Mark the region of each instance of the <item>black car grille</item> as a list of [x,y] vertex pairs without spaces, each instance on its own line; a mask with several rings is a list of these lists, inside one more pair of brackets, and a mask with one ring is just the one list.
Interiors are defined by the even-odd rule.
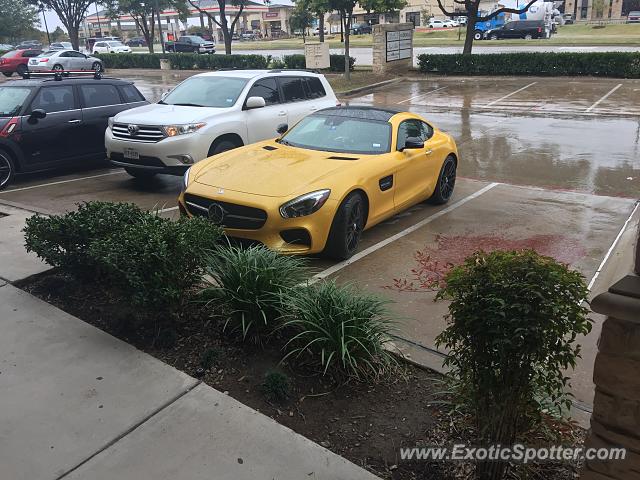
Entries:
[[[237,229],[256,230],[263,227],[267,219],[267,214],[264,210],[252,207],[230,203],[217,201],[189,194],[185,194],[185,200],[186,206],[191,214],[209,218],[217,224],[226,228]],[[214,203],[216,207],[211,208]]]
[[133,135],[129,131],[129,124],[123,124],[115,123],[112,128],[113,136],[118,139],[146,143],[155,143],[165,138],[164,132],[161,127],[153,126],[137,125],[138,130]]

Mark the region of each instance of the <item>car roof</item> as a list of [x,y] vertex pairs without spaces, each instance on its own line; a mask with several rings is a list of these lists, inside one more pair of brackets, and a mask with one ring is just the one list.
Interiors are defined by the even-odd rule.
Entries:
[[94,79],[93,77],[89,75],[85,77],[64,77],[60,80],[56,80],[55,78],[41,78],[19,79],[10,80],[3,82],[0,87],[10,86],[8,87],[33,86],[38,86],[51,84],[58,85],[58,84],[65,85],[83,83],[100,82],[104,82],[108,84],[127,85],[133,84],[133,82],[129,80],[125,80],[111,77],[103,77],[99,80]]
[[252,70],[228,69],[222,69],[215,71],[202,73],[194,76],[219,76],[251,79],[263,76],[276,75],[284,76],[294,74],[297,76],[319,76],[320,74],[314,71],[299,69],[268,69],[260,70],[256,69]]
[[385,108],[365,106],[342,106],[340,107],[331,107],[320,110],[312,114],[312,116],[335,116],[387,122],[394,116],[403,112],[400,110],[389,108]]

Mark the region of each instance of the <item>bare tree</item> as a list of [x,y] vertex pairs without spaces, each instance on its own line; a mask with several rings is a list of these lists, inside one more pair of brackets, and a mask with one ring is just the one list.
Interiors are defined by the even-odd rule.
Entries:
[[28,3],[38,6],[43,4],[46,9],[54,10],[61,22],[66,28],[69,35],[70,41],[75,49],[79,49],[79,29],[90,5],[95,2],[92,0],[28,0]]
[[[220,20],[216,20],[215,16],[200,7],[200,0],[188,0],[189,4],[201,13],[205,14],[211,20],[222,30],[225,47],[225,53],[230,56],[231,52],[232,37],[239,19],[243,12],[249,0],[217,0],[219,8],[219,16]],[[226,10],[227,6],[237,7],[238,9],[232,20],[231,24],[229,25],[226,14]]]
[[503,13],[521,14],[526,12],[537,0],[530,0],[526,6],[520,9],[508,8],[504,7],[496,9],[487,15],[479,15],[479,8],[481,0],[454,0],[455,5],[464,5],[465,11],[457,11],[453,12],[447,11],[443,5],[441,0],[437,0],[439,8],[446,16],[451,17],[463,16],[467,17],[467,21],[465,41],[463,51],[465,55],[471,54],[474,37],[475,27],[476,23],[490,20]]

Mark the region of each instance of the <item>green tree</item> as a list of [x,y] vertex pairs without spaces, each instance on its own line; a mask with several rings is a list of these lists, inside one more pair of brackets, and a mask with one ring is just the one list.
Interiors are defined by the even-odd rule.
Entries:
[[301,11],[308,13],[318,18],[319,36],[319,41],[324,43],[324,36],[325,14],[332,10],[330,0],[300,0],[296,2],[296,7],[300,7]]
[[34,24],[39,24],[38,13],[37,9],[33,6],[21,0],[0,0],[0,37],[5,41],[9,41],[13,42],[15,40],[26,31],[32,29]]
[[290,18],[289,23],[293,31],[302,30],[303,42],[305,42],[305,37],[307,29],[311,27],[313,19],[313,14],[308,9],[304,8],[303,4],[304,3],[300,2],[296,4],[296,7]]
[[64,32],[64,30],[58,26],[54,31],[50,33],[50,37],[52,42],[67,41],[69,37],[68,36],[66,32]]
[[[250,0],[217,0],[219,11],[219,20],[212,14],[208,11],[200,7],[200,0],[187,0],[190,5],[197,10],[199,13],[204,14],[222,30],[225,47],[225,53],[230,56],[231,52],[232,38],[236,28],[237,23],[243,12],[247,4],[250,3]],[[236,7],[237,11],[233,17],[231,23],[228,22],[226,10],[228,6]]]
[[475,31],[475,27],[478,22],[482,22],[490,20],[503,13],[521,14],[526,12],[537,0],[530,0],[529,3],[520,9],[506,8],[499,8],[486,15],[480,15],[480,6],[481,0],[455,0],[455,4],[464,6],[464,10],[451,12],[446,10],[441,0],[437,0],[440,10],[447,16],[451,18],[461,16],[467,17],[467,21],[465,41],[463,51],[463,55],[471,55]]
[[38,6],[42,5],[45,9],[53,10],[58,16],[62,24],[66,27],[69,37],[74,49],[79,49],[79,30],[83,20],[87,14],[87,9],[95,2],[92,0],[25,0],[30,4]]

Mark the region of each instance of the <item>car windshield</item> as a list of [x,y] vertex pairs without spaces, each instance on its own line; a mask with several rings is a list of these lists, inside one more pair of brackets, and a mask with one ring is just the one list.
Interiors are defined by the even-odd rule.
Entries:
[[15,56],[18,52],[19,51],[11,51],[4,54],[0,58],[11,58]]
[[107,42],[109,46],[114,47],[124,46],[122,42],[118,41],[109,41],[111,42]]
[[59,53],[59,51],[46,51],[38,55],[38,57],[50,57],[55,54]]
[[280,143],[296,147],[325,151],[360,154],[377,154],[390,152],[391,125],[387,122],[340,116],[324,115],[312,115],[303,119],[281,139]]
[[24,102],[31,92],[33,88],[23,87],[0,87],[0,117],[10,117],[16,115],[19,111]]
[[244,78],[239,78],[212,76],[204,76],[200,77],[196,76],[188,79],[180,84],[165,97],[160,103],[171,105],[179,105],[224,108],[232,107],[236,102],[248,80]]

